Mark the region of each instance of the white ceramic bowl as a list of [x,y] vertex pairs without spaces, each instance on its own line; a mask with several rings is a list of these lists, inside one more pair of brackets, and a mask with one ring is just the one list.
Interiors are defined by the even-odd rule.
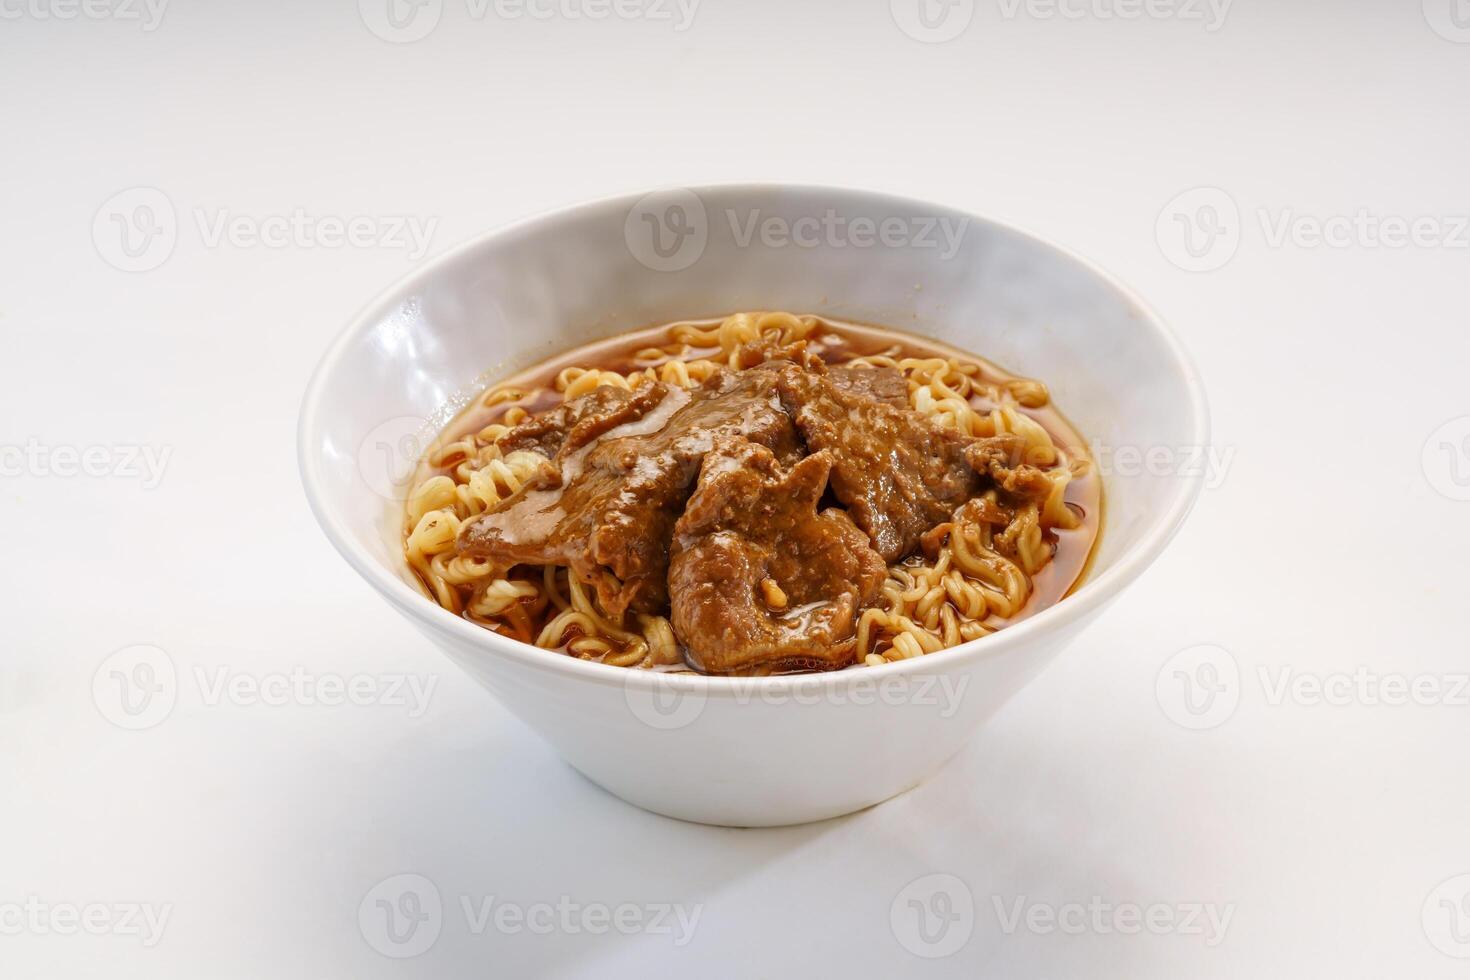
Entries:
[[591,780],[640,807],[686,820],[734,826],[782,825],[824,819],[872,805],[915,786],[959,751],[985,719],[1032,678],[1162,551],[1186,517],[1203,479],[1188,467],[1121,465],[1106,475],[1105,530],[1086,584],[1063,602],[989,638],[904,663],[820,675],[741,679],[662,675],[588,663],[502,638],[445,611],[416,591],[400,550],[402,484],[422,442],[489,381],[570,347],[648,324],[755,309],[778,309],[880,324],[931,336],[1048,383],[1060,408],[1088,439],[1123,453],[1178,450],[1207,444],[1207,412],[1197,374],[1169,330],[1128,290],[1079,257],[1009,227],[927,203],[853,190],[789,185],[713,186],[602,201],[538,217],[476,239],[416,271],[373,302],[331,345],[306,392],[299,428],[300,465],[308,500],[332,544],[379,593]]

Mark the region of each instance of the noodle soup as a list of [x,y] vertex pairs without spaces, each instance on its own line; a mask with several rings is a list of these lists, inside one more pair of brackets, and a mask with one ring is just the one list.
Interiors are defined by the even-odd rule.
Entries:
[[405,511],[404,554],[430,599],[488,629],[559,654],[631,668],[720,674],[763,674],[881,665],[976,640],[1062,600],[1081,581],[1100,532],[1103,488],[1082,437],[1062,418],[1042,382],[1012,376],[984,359],[894,331],[786,313],[756,313],[656,327],[579,348],[491,388],[450,424],[421,462]]

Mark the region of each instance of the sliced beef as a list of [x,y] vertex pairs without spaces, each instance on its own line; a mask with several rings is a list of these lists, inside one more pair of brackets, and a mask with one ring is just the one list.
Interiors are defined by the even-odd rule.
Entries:
[[609,430],[641,417],[661,401],[667,391],[662,385],[647,385],[634,391],[603,385],[586,395],[563,404],[552,410],[526,420],[513,428],[497,442],[503,454],[519,451],[534,451],[553,459],[564,447],[571,451],[598,438]]
[[784,345],[777,334],[769,334],[742,345],[736,351],[734,366],[740,371],[771,361],[792,363],[809,369],[822,370],[822,363],[818,357],[809,351],[806,340],[800,340]]
[[910,407],[908,385],[901,372],[891,367],[879,366],[841,365],[830,369],[828,376],[835,387],[844,394],[856,397],[864,397],[905,409]]
[[695,668],[710,673],[839,668],[853,661],[855,623],[860,609],[875,598],[887,572],[887,564],[843,510],[816,510],[833,468],[833,454],[820,451],[785,470],[771,450],[743,438],[722,438],[704,459],[698,485],[676,527],[669,576],[673,627]]
[[876,400],[856,390],[852,381],[834,382],[829,374],[810,372],[783,373],[780,396],[812,452],[829,451],[833,461],[830,484],[837,499],[848,508],[854,522],[868,534],[880,556],[892,563],[912,553],[926,532],[948,519],[955,507],[976,493],[980,479],[964,455],[969,438],[933,424],[914,411]]
[[783,345],[776,335],[768,335],[744,345],[737,351],[737,365],[742,369],[774,361],[790,362],[810,372],[824,375],[842,392],[853,397],[866,398],[903,408],[910,408],[908,385],[901,372],[891,367],[852,363],[829,367],[816,355],[811,352],[805,340]]
[[585,439],[578,430],[592,415],[573,423],[550,468],[553,472],[462,527],[458,544],[461,553],[487,559],[505,571],[518,564],[558,565],[570,568],[580,581],[595,587],[604,610],[618,618],[628,610],[655,614],[666,607],[669,547],[673,529],[696,480],[702,460],[720,435],[741,435],[774,451],[782,459],[798,458],[800,450],[792,425],[777,397],[777,376],[782,366],[773,365],[738,373],[720,372],[692,392],[659,384],[639,391],[657,391],[656,403],[637,417]]
[[1052,481],[1042,469],[1027,462],[1027,441],[1017,434],[1002,434],[977,440],[966,448],[965,453],[967,459],[976,472],[993,480],[997,488],[1022,503],[1044,501],[1052,489]]

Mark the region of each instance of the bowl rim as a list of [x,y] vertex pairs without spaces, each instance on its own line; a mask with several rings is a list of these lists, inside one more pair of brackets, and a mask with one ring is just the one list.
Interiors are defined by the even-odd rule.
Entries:
[[1137,310],[1139,328],[1150,331],[1171,359],[1174,371],[1185,382],[1194,446],[1210,445],[1209,409],[1201,377],[1189,352],[1155,309],[1126,284],[1092,260],[1052,240],[998,220],[921,199],[850,186],[780,181],[733,181],[620,193],[532,213],[474,236],[422,262],[372,298],[333,338],[311,375],[301,403],[297,429],[298,466],[307,501],[319,525],[339,554],[380,594],[416,624],[463,641],[483,654],[511,658],[523,666],[579,681],[631,690],[638,688],[711,696],[740,694],[783,695],[795,688],[827,691],[919,673],[945,673],[972,661],[999,656],[1088,618],[1138,578],[1172,542],[1199,498],[1205,479],[1204,470],[1180,479],[1167,507],[1145,529],[1143,536],[1102,573],[1091,577],[1060,602],[994,634],[920,657],[857,670],[758,677],[722,677],[629,669],[558,655],[495,633],[447,611],[380,564],[358,544],[338,516],[325,505],[318,447],[327,380],[352,343],[439,271],[495,240],[533,232],[538,226],[613,207],[627,209],[659,190],[690,191],[697,195],[770,193],[779,191],[864,198],[866,203],[963,217],[1030,241],[1088,270]]

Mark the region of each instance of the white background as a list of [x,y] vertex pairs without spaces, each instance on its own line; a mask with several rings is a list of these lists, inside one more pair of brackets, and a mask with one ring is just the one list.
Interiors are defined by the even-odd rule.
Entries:
[[[1108,18],[1110,0],[1072,0],[1077,19],[980,0],[962,34],[940,45],[905,35],[885,0],[815,3],[703,1],[686,31],[672,21],[472,16],[466,0],[444,0],[438,26],[415,44],[382,40],[352,3],[171,3],[153,28],[143,7],[62,21],[66,0],[2,0],[0,53],[0,448],[106,447],[111,475],[82,476],[1,448],[0,518],[0,974],[9,977],[639,976],[1464,977],[1470,910],[1451,916],[1470,872],[1469,704],[1389,705],[1354,690],[1339,706],[1271,692],[1283,676],[1400,675],[1454,688],[1467,664],[1464,554],[1470,545],[1470,423],[1429,442],[1440,425],[1468,415],[1467,242],[1387,248],[1357,230],[1343,248],[1270,238],[1282,218],[1436,217],[1446,237],[1470,208],[1470,42],[1450,17],[1458,0],[1237,0],[1217,28],[1204,4],[1135,20]],[[307,514],[293,460],[297,402],[316,359],[348,315],[413,264],[403,248],[209,243],[199,221],[406,216],[436,223],[430,254],[518,216],[596,196],[663,185],[752,178],[848,184],[910,194],[1007,220],[1076,248],[1134,285],[1174,324],[1200,364],[1211,394],[1217,449],[1233,460],[1166,557],[937,777],[908,795],[847,819],[772,832],[711,829],[645,815],[589,785],[449,664],[345,567]],[[519,906],[677,903],[700,912],[693,936],[472,931],[459,904],[489,897]],[[206,680],[292,671],[323,678],[414,676],[437,686],[420,717],[403,706],[207,701]],[[381,880],[422,874],[442,896],[438,939],[416,959],[385,958],[359,927],[358,908]],[[1089,918],[1077,935],[1003,924],[1016,904],[1055,909],[1091,901],[1230,913],[1225,935],[1122,933]],[[132,732],[109,721],[107,657],[137,643],[158,646],[177,670],[177,705],[158,725]],[[138,186],[163,192],[177,236],[150,272],[122,272],[108,201]],[[934,873],[974,909],[949,925],[970,937],[948,958],[921,959],[906,885]],[[1228,717],[1190,731],[1170,658],[1205,642],[1223,646]],[[63,935],[26,906],[146,903],[170,916],[153,946],[109,918],[98,935]],[[1174,197],[1198,186],[1223,190],[1239,216],[1185,198],[1214,271],[1188,272]],[[171,454],[157,486],[120,466],[128,446]]]

